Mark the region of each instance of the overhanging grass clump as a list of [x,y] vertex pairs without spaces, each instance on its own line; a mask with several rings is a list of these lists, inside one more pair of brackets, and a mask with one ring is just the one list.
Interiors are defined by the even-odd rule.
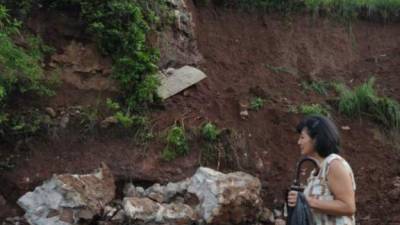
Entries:
[[389,98],[385,96],[378,96],[374,88],[375,79],[371,77],[368,81],[356,87],[352,90],[348,88],[342,84],[335,85],[336,89],[340,96],[340,98],[338,106],[339,112],[344,114],[350,117],[359,117],[363,115],[370,117],[377,122],[388,128],[400,130],[400,104],[393,99]]
[[[360,17],[372,19],[378,18],[382,18],[385,20],[400,18],[400,0],[306,0],[302,1],[284,0],[214,0],[214,2],[227,6],[240,8],[248,10],[259,10],[273,12],[279,11],[285,13],[301,10],[309,10],[315,14],[321,12],[331,15],[336,15],[341,18],[350,19]],[[203,4],[210,1],[202,0]]]
[[317,12],[322,10],[326,12],[331,13],[337,14],[342,17],[351,18],[359,16],[372,17],[378,16],[387,19],[394,18],[398,18],[400,14],[400,0],[305,0],[305,4],[307,8]]
[[330,117],[330,114],[328,109],[319,104],[313,104],[309,105],[305,104],[303,104],[298,107],[298,111],[303,114],[307,116],[314,116],[316,115],[321,116],[325,116]]

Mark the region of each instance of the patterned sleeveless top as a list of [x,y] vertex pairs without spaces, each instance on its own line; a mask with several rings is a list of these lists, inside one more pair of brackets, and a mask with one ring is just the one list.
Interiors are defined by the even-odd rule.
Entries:
[[[314,177],[314,170],[310,175],[307,181],[307,185],[303,193],[307,196],[312,196],[318,199],[325,200],[333,200],[334,196],[329,189],[327,181],[327,176],[329,171],[329,167],[330,163],[334,160],[340,160],[348,170],[349,174],[352,178],[353,184],[353,189],[356,190],[356,187],[353,172],[349,164],[340,156],[336,154],[332,154],[325,158],[321,165],[321,169],[318,175]],[[336,216],[324,214],[312,211],[314,221],[314,225],[355,225],[355,219],[354,215],[350,217],[351,216]]]

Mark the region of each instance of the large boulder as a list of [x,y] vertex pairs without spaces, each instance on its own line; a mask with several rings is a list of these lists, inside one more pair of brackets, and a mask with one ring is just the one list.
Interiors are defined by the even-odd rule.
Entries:
[[221,225],[226,224],[240,224],[255,220],[262,207],[262,200],[260,196],[261,186],[259,179],[243,172],[237,172],[226,174],[207,168],[200,167],[191,179],[191,182],[188,188],[188,192],[195,194],[199,200],[198,212],[204,221],[209,224],[217,224]]
[[30,224],[35,225],[66,225],[77,224],[78,220],[83,219],[89,220],[101,213],[105,205],[114,199],[116,188],[113,175],[107,166],[104,163],[101,168],[91,174],[79,175],[66,174],[62,175],[55,175],[49,180],[42,185],[36,188],[33,192],[29,192],[20,198],[17,203],[26,211],[25,217]]

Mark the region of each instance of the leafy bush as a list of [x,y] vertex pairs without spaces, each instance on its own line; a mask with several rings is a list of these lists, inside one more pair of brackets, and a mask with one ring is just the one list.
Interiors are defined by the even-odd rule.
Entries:
[[253,98],[250,102],[250,109],[255,110],[253,111],[257,111],[259,110],[264,106],[265,102],[265,100],[259,97],[257,97]]
[[315,115],[330,116],[330,114],[328,110],[319,104],[313,104],[309,105],[303,105],[299,106],[299,112],[301,112],[303,114],[308,116]]
[[360,116],[362,112],[367,112],[373,106],[375,101],[377,100],[377,96],[373,86],[376,79],[372,78],[365,83],[355,88],[354,91],[350,90],[342,84],[337,84],[335,87],[337,91],[340,95],[340,99],[338,107],[339,107],[339,112],[351,117]]
[[320,95],[326,95],[328,94],[328,90],[330,86],[330,84],[326,82],[320,81],[315,81],[307,82],[305,81],[301,83],[301,84],[304,89],[308,91],[313,91],[319,94]]
[[371,108],[371,113],[376,121],[380,123],[386,127],[395,129],[400,130],[400,104],[396,101],[392,99],[386,97],[382,97],[375,103],[375,107]]
[[167,140],[167,145],[162,154],[162,158],[168,161],[169,161],[173,160],[179,156],[185,155],[188,153],[189,149],[187,139],[186,137],[184,128],[180,127],[181,126],[174,125],[169,131],[167,137],[166,142]]
[[[88,24],[88,30],[94,37],[103,53],[112,57],[114,61],[113,72],[113,77],[119,82],[125,101],[125,103],[129,110],[137,110],[140,105],[149,102],[153,102],[156,98],[156,90],[159,83],[154,75],[157,71],[156,63],[158,62],[159,56],[158,52],[148,47],[146,43],[146,35],[150,30],[150,26],[143,13],[143,9],[137,2],[128,0],[94,1],[87,0],[78,2],[81,8],[81,15]],[[155,22],[154,16],[148,16],[149,20]]]
[[43,53],[47,48],[42,43],[40,39],[36,37],[23,37],[27,40],[25,49],[14,44],[14,38],[23,38],[19,31],[21,23],[10,18],[5,7],[0,4],[0,75],[0,129],[1,137],[27,135],[32,134],[39,130],[44,117],[35,111],[28,114],[21,109],[16,113],[9,114],[10,106],[14,103],[10,101],[16,96],[26,95],[33,96],[49,96],[53,94],[49,80],[47,80],[41,67],[43,59]]
[[86,27],[87,32],[94,40],[103,54],[109,56],[113,59],[113,77],[119,84],[123,99],[123,107],[129,111],[139,111],[144,106],[158,100],[156,92],[159,83],[154,75],[158,72],[157,64],[159,59],[159,55],[158,51],[149,47],[146,41],[148,33],[153,29],[161,29],[167,24],[171,24],[174,13],[169,8],[166,1],[162,0],[147,1],[145,0],[111,0],[107,1],[93,0],[26,0],[17,2],[9,0],[0,0],[18,11],[22,10],[27,11],[38,8],[57,9],[61,10],[71,8],[80,10],[80,16]]
[[122,127],[127,128],[139,128],[144,127],[148,124],[148,120],[146,117],[138,115],[131,115],[129,112],[125,113],[121,110],[120,104],[111,100],[112,99],[107,99],[106,102],[107,107],[115,114],[113,115],[117,121]]
[[220,133],[220,132],[217,127],[213,123],[209,122],[205,124],[204,124],[201,130],[201,133],[204,139],[210,142],[213,142],[217,140]]
[[354,88],[352,91],[342,84],[336,85],[336,89],[340,96],[339,105],[339,112],[351,117],[365,115],[370,117],[374,120],[380,123],[388,128],[395,129],[400,129],[400,104],[396,101],[387,97],[382,97],[378,96],[374,88],[375,79],[371,77],[368,81]]

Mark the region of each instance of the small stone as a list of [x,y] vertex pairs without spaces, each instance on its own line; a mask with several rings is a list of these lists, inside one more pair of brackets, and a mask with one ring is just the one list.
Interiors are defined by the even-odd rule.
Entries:
[[109,116],[111,117],[108,117],[101,122],[100,125],[103,128],[107,128],[118,123],[118,120],[113,116]]
[[242,100],[239,100],[239,106],[241,110],[248,109],[249,109],[249,104],[248,100],[244,99],[240,99]]
[[123,221],[125,217],[124,211],[121,209],[119,209],[116,213],[112,215],[111,221]]
[[61,118],[60,123],[60,127],[65,129],[67,126],[69,122],[70,121],[69,116],[70,115],[66,114]]
[[261,158],[258,158],[256,164],[256,169],[259,171],[263,171],[264,169],[264,164]]
[[175,69],[173,68],[169,68],[163,71],[165,75],[166,74],[168,76],[172,75],[174,73]]
[[47,114],[53,118],[55,118],[57,115],[54,109],[50,107],[46,107],[45,110]]
[[244,110],[240,112],[240,114],[241,118],[245,120],[248,119],[249,115],[249,114],[248,110]]
[[347,131],[352,129],[348,126],[342,126],[341,129]]
[[80,211],[79,210],[78,217],[85,220],[90,220],[94,217],[94,213],[90,210],[86,209],[84,209]]
[[259,220],[262,222],[268,223],[269,222],[274,222],[274,216],[272,212],[272,211],[267,208],[263,208],[263,209],[260,214],[259,216]]

